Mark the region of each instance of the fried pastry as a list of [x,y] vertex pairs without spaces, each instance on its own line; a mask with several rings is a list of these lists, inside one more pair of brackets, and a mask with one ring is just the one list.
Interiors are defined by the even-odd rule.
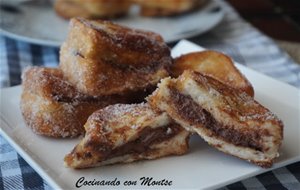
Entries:
[[111,105],[92,114],[85,125],[86,134],[79,144],[72,150],[72,152],[66,155],[64,160],[67,167],[76,168],[85,168],[118,163],[127,163],[139,160],[160,158],[160,157],[172,155],[181,155],[187,152],[188,146],[189,133],[169,118],[166,113],[155,113],[147,104],[141,103],[143,104],[130,104],[132,105],[121,104]]
[[126,0],[56,0],[54,5],[54,9],[58,15],[66,19],[69,19],[75,17],[80,17],[93,19],[106,18],[104,19],[119,17],[127,14],[128,11],[130,6],[130,1]]
[[201,137],[211,145],[221,151],[249,161],[265,168],[271,167],[275,158],[279,155],[278,150],[281,144],[283,137],[283,123],[272,113],[266,108],[261,105],[250,96],[240,90],[234,89],[209,76],[193,71],[188,70],[176,79],[167,78],[162,80],[157,89],[148,99],[149,103],[152,107],[161,111],[166,111],[172,119],[189,131],[198,133]]
[[138,4],[141,8],[140,14],[144,16],[149,16],[153,17],[162,16],[171,16],[180,14],[188,12],[194,10],[198,8],[206,2],[208,0],[130,0],[134,3]]
[[191,70],[199,72],[214,78],[234,88],[239,89],[245,92],[249,95],[253,97],[254,95],[254,90],[251,84],[247,79],[235,66],[231,58],[219,52],[208,50],[207,51],[195,52],[183,55],[175,59],[174,63],[171,68],[172,76],[177,77],[182,74],[186,70]]
[[81,93],[68,82],[64,79],[60,69],[37,67],[32,67],[26,70],[25,70],[22,77],[23,83],[22,85],[23,89],[21,97],[21,110],[26,123],[35,133],[52,137],[74,137],[85,133],[83,126],[90,114],[99,109],[111,104],[128,102],[127,101],[126,97],[110,96],[91,96]]
[[69,81],[81,91],[87,94],[92,95],[126,94],[126,93],[150,88],[156,85],[160,79],[169,75],[168,70],[172,62],[169,48],[164,42],[161,36],[155,33],[132,29],[118,25],[108,21],[91,21],[79,18],[71,20],[70,28],[68,37],[61,47],[60,58],[60,66],[66,79]]

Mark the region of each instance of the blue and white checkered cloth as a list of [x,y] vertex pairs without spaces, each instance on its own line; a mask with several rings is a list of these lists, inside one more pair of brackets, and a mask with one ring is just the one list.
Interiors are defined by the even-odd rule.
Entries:
[[[205,34],[188,39],[208,49],[212,49],[224,52],[229,55],[236,61],[246,66],[263,73],[272,77],[300,88],[300,66],[296,63],[269,38],[257,30],[240,18],[238,14],[224,1],[220,1],[220,5],[225,11],[225,17],[221,23],[211,31]],[[7,87],[17,85],[21,82],[20,75],[23,69],[28,66],[34,65],[52,67],[57,67],[59,58],[58,54],[59,48],[48,47],[30,44],[8,38],[0,35],[0,87]],[[8,143],[4,138],[0,136],[0,189],[52,189],[16,152]],[[227,186],[221,189],[289,189],[293,190],[300,189],[300,162],[299,162],[238,182]]]

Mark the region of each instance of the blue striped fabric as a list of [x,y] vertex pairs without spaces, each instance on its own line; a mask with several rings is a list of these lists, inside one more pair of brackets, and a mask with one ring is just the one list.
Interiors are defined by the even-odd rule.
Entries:
[[[297,64],[268,37],[264,35],[240,18],[234,10],[225,1],[220,1],[220,5],[226,12],[224,20],[215,28],[211,31],[205,34],[188,39],[206,48],[221,51],[229,55],[236,61],[246,66],[263,73],[272,77],[300,88],[300,66]],[[55,48],[35,45],[14,40],[0,35],[0,87],[7,87],[20,84],[20,74],[25,67],[33,65],[41,65],[49,67],[55,67],[58,65],[59,49]],[[0,136],[0,189],[52,189],[16,152],[7,142],[4,138]],[[227,186],[220,189],[300,189],[300,162],[281,168]]]

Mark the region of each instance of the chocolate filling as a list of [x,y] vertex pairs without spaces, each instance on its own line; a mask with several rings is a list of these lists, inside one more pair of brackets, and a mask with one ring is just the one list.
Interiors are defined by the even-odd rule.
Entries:
[[[175,124],[169,124],[171,125],[156,128],[146,127],[137,135],[139,136],[137,139],[127,143],[119,147],[112,150],[111,145],[107,144],[102,144],[98,142],[100,141],[89,141],[84,145],[86,146],[90,148],[91,148],[91,152],[97,152],[101,158],[102,159],[98,161],[102,161],[107,160],[112,158],[129,154],[138,154],[145,153],[151,149],[150,146],[167,140],[170,139],[175,136],[183,130],[184,129]],[[82,156],[88,158],[91,157],[93,153],[88,152]],[[76,156],[79,157],[83,157],[79,155],[78,155]]]
[[78,96],[72,96],[61,94],[54,94],[56,93],[52,94],[53,100],[54,100],[58,102],[67,103],[82,102],[91,103],[104,102],[114,98],[117,99],[119,98],[120,100],[120,96],[114,95],[116,96],[90,96],[86,95]]
[[79,102],[88,102],[93,103],[103,101],[107,98],[106,97],[96,96],[98,97],[90,96],[82,96],[72,97],[60,94],[53,94],[52,96],[55,101],[60,102],[66,103]]
[[53,100],[63,103],[79,103],[77,102],[86,103],[92,103],[107,102],[111,102],[111,100],[115,100],[121,103],[123,102],[130,103],[139,103],[145,101],[145,97],[146,97],[150,94],[156,89],[156,85],[148,85],[142,89],[134,91],[132,90],[124,91],[123,94],[115,94],[103,96],[91,96],[84,94],[79,95],[69,94],[58,92],[52,92],[51,96],[52,96]]
[[[139,74],[145,75],[149,75],[154,73],[158,71],[160,69],[164,69],[164,68],[168,69],[169,68],[162,65],[159,64],[160,60],[158,62],[157,60],[155,64],[152,64],[140,66],[129,64],[124,64],[120,63],[116,60],[112,60],[116,58],[113,58],[111,61],[109,56],[105,56],[103,60],[105,63],[110,65],[115,68],[124,72],[129,72],[130,74],[133,72]],[[162,58],[161,60],[163,60]]]
[[212,136],[216,136],[220,138],[229,143],[239,146],[252,148],[259,151],[262,151],[263,147],[259,144],[260,136],[257,132],[253,131],[249,132],[242,132],[237,130],[230,126],[225,126],[217,121],[208,111],[204,109],[193,100],[191,96],[181,94],[178,90],[173,87],[169,87],[170,95],[170,103],[174,106],[176,111],[179,116],[191,125],[195,125],[200,128],[203,127],[210,130],[212,132]]
[[154,129],[147,126],[144,130],[143,129],[139,135],[139,138],[133,141],[126,143],[126,144],[115,149],[110,152],[106,159],[107,159],[128,154],[132,154],[136,153],[138,154],[147,152],[150,148],[151,145],[163,142],[173,137],[179,133],[183,129],[179,126],[175,124],[167,126],[161,127],[159,127]]
[[78,56],[84,59],[85,59],[85,58],[81,52],[80,54],[80,52],[75,50],[75,51],[72,52],[74,56]]

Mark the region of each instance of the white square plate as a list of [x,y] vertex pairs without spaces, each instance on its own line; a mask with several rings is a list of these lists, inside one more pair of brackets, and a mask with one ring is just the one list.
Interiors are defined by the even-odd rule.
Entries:
[[[63,167],[63,158],[79,141],[79,139],[54,139],[40,136],[33,133],[25,124],[22,117],[19,106],[21,87],[18,86],[1,90],[1,110],[0,114],[1,124],[1,133],[8,141],[35,170],[55,189],[76,189],[75,185],[79,178],[83,177],[88,181],[112,180],[116,179],[121,182],[119,186],[82,186],[81,189],[103,188],[140,189],[150,188],[189,189],[203,189],[218,188],[254,175],[268,171],[239,159],[222,153],[209,146],[197,136],[193,136],[190,142],[190,150],[188,154],[181,156],[173,156],[151,161],[142,161],[129,164],[123,164],[80,170],[75,170]],[[280,156],[271,170],[300,160],[300,151],[299,147],[300,141],[300,91],[296,88],[263,75],[240,65],[236,65],[250,81],[253,85],[255,90],[255,99],[279,116],[285,124],[283,145],[280,150]],[[172,51],[172,55],[175,57],[188,52],[204,50],[196,45],[186,41],[181,41]],[[172,186],[142,186],[140,179],[142,177],[151,177],[155,180],[164,180],[172,181]],[[124,186],[125,180],[137,181],[137,186]]]

